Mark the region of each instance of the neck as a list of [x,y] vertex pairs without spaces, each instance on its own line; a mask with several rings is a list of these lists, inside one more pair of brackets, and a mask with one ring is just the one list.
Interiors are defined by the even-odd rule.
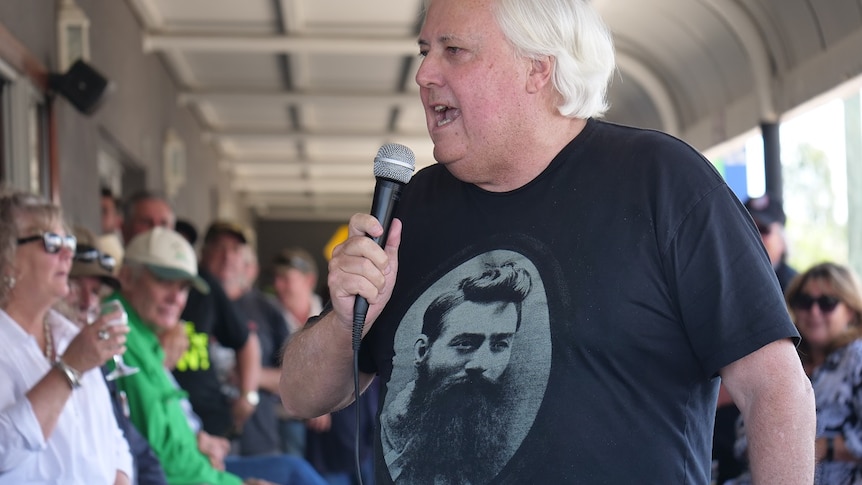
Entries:
[[224,281],[223,286],[225,293],[230,300],[236,300],[242,296],[245,292],[242,286],[238,284],[229,283]]
[[296,319],[302,322],[307,319],[311,310],[311,295],[291,295],[293,296],[281,297],[279,299],[283,307],[289,311]]
[[44,321],[50,307],[48,307],[19,302],[17,298],[12,298],[5,308],[6,313],[27,332],[33,335],[41,335]]
[[499,178],[493,177],[486,182],[475,184],[484,190],[492,192],[508,192],[524,186],[540,175],[551,163],[554,159],[586,126],[586,120],[578,118],[568,118],[555,114],[548,123],[538,123],[534,126],[545,127],[524,138],[524,142],[519,146],[509,149],[509,154],[515,154],[516,158],[509,159],[507,163],[500,166],[498,172]]
[[815,349],[810,349],[809,354],[809,360],[812,370],[818,368],[825,361],[827,356],[826,349],[820,348]]

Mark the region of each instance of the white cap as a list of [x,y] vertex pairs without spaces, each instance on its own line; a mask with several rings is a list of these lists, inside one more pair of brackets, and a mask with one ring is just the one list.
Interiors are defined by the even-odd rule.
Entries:
[[147,231],[139,234],[130,241],[125,250],[124,263],[132,262],[144,265],[158,278],[170,281],[182,280],[188,281],[201,293],[209,293],[209,284],[198,275],[195,251],[185,238],[173,230],[161,227],[155,227]]

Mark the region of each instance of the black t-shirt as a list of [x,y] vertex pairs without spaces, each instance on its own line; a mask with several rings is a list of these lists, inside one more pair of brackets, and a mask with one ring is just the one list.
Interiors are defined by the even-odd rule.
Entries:
[[[772,341],[798,335],[788,317],[774,273],[747,212],[708,161],[684,143],[661,133],[592,120],[535,180],[514,191],[494,194],[457,180],[439,164],[418,172],[406,187],[395,215],[404,222],[397,280],[391,301],[361,344],[361,369],[370,373],[379,372],[383,385],[376,450],[378,483],[491,483],[709,483],[711,437],[720,369]],[[422,330],[425,311],[431,301],[468,278],[507,263],[531,274],[531,287],[521,306],[521,322],[512,339],[486,346],[480,331],[449,341],[447,348],[432,347]],[[476,374],[481,366],[470,359],[483,348],[487,355],[505,356],[505,370],[489,382],[486,400],[434,393],[417,379],[417,369],[439,375],[444,368],[460,375]],[[484,320],[476,319],[469,323],[481,329]]]
[[[237,306],[248,319],[248,326],[256,332],[260,342],[262,367],[280,368],[281,349],[289,334],[287,323],[279,309],[258,290],[251,290],[235,301]],[[258,455],[280,453],[280,440],[276,407],[281,405],[280,397],[261,389],[259,393],[260,401],[254,413],[244,425],[239,441],[241,455]]]
[[211,365],[209,354],[209,342],[213,338],[222,346],[236,350],[242,348],[248,339],[249,331],[246,321],[240,314],[235,306],[228,298],[218,280],[204,269],[199,269],[200,276],[209,284],[210,292],[205,295],[192,288],[181,318],[187,322],[186,327],[189,334],[189,349],[180,359],[173,373],[180,387],[188,392],[190,401],[195,412],[201,419],[203,428],[207,433],[218,436],[227,436],[232,428],[231,406],[221,389],[215,367]]

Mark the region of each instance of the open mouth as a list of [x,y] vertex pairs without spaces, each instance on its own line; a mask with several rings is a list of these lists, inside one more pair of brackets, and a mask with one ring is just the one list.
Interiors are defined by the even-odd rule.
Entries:
[[459,109],[444,105],[438,105],[434,107],[436,123],[436,127],[441,127],[450,123],[456,119],[460,116],[460,111]]

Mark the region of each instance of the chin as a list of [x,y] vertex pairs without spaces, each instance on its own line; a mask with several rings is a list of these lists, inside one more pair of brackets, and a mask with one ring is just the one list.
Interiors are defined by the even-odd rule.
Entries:
[[158,328],[160,332],[165,332],[173,329],[177,324],[179,320],[173,320],[163,319],[159,318],[161,319],[156,320],[156,328]]

